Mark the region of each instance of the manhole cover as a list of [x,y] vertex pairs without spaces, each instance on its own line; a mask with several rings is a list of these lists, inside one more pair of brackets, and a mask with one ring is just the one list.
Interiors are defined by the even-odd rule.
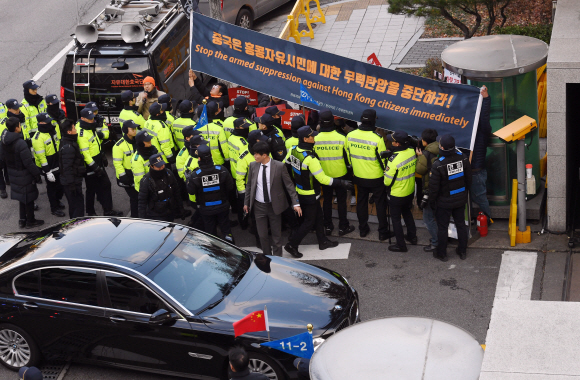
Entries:
[[40,368],[41,371],[45,380],[58,380],[59,376],[67,366],[69,364],[63,360],[52,360],[44,363]]
[[[304,31],[309,31],[308,26],[306,23],[299,23],[298,28],[298,30],[299,32]],[[311,25],[312,29],[314,29],[318,26],[314,23],[312,24]]]

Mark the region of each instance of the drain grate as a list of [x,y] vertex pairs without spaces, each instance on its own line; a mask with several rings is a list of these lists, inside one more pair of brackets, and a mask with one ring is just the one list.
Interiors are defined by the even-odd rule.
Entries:
[[44,363],[40,368],[43,375],[44,380],[55,380],[59,379],[60,374],[68,367],[68,362],[63,360],[52,360]]

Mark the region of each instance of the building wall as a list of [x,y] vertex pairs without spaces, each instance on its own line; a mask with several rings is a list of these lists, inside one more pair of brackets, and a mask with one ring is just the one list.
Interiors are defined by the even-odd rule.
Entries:
[[547,167],[548,179],[548,228],[555,231],[562,231],[566,229],[567,210],[566,205],[566,174],[567,169],[566,148],[566,83],[580,83],[580,20],[578,16],[580,12],[580,0],[558,0],[552,35],[550,43],[547,66],[547,141],[548,163]]

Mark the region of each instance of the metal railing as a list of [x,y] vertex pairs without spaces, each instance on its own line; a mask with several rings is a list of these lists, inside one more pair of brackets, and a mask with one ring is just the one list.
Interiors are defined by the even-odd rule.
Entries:
[[[320,5],[319,0],[297,0],[288,18],[287,22],[279,37],[279,38],[287,40],[291,37],[299,44],[301,43],[301,38],[306,37],[314,38],[314,32],[311,24],[318,22],[325,23],[325,15],[322,11]],[[299,31],[300,16],[305,16],[306,23],[308,30]],[[314,1],[319,15],[314,16],[314,12],[311,12],[310,5],[310,1]]]

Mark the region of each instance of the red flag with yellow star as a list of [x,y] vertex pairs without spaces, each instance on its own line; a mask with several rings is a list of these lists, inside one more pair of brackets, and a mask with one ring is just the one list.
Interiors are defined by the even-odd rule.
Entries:
[[249,314],[245,317],[238,321],[233,323],[235,337],[239,336],[245,333],[263,331],[269,331],[269,327],[267,315],[267,310],[260,310]]

